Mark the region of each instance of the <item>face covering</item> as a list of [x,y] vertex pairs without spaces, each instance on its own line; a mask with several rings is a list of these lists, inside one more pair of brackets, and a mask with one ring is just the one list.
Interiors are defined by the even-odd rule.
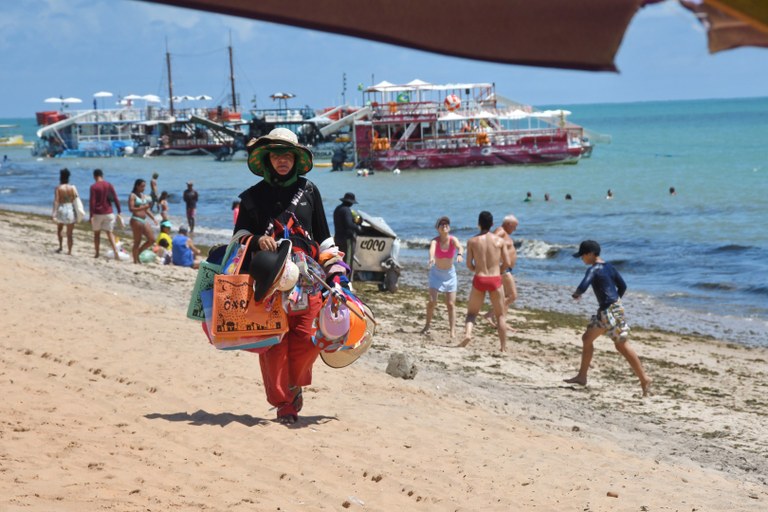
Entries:
[[294,166],[288,174],[283,176],[278,174],[274,169],[269,158],[269,153],[265,153],[265,166],[268,170],[263,177],[264,179],[270,186],[283,188],[288,187],[296,183],[298,179],[295,162]]

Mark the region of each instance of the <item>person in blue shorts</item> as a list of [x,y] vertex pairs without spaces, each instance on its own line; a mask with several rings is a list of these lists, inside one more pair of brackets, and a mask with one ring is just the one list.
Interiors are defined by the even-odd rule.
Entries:
[[646,374],[639,358],[627,341],[630,329],[625,320],[625,314],[621,299],[627,288],[626,284],[619,272],[609,263],[600,258],[601,247],[596,241],[586,240],[581,242],[578,252],[572,255],[579,258],[589,267],[582,281],[572,295],[573,299],[578,299],[591,286],[599,304],[597,313],[591,317],[590,323],[582,336],[582,345],[581,364],[577,375],[570,379],[565,379],[566,383],[579,384],[583,386],[587,384],[587,375],[594,351],[593,341],[601,335],[606,335],[612,339],[618,352],[623,355],[640,381],[643,397],[649,394],[652,380]]
[[450,235],[450,219],[446,216],[441,216],[434,225],[439,235],[430,242],[429,257],[429,296],[426,311],[426,323],[421,333],[426,335],[430,332],[431,324],[439,293],[444,293],[445,301],[448,314],[450,338],[455,338],[455,301],[457,290],[457,275],[453,260],[463,262],[463,248],[460,241],[454,236]]

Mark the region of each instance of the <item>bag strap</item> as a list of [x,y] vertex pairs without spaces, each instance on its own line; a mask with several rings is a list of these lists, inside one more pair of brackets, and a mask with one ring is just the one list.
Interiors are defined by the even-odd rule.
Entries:
[[[285,211],[293,216],[294,213],[297,206],[305,192],[308,182],[305,182],[304,186],[300,187],[292,199],[288,207]],[[268,225],[266,230],[264,234],[271,237],[274,235],[275,229],[275,219],[272,219]]]
[[246,229],[241,229],[236,232],[235,232],[231,238],[229,243],[232,244],[232,242],[240,241],[240,239],[246,236],[251,236],[252,234],[251,232]]
[[228,261],[231,254],[235,246],[236,241],[238,244],[242,238],[246,236],[253,235],[249,231],[245,229],[239,230],[233,235],[228,243],[221,261],[222,270],[224,265]]
[[249,235],[243,244],[243,251],[239,261],[238,261],[236,269],[234,274],[240,274],[241,268],[245,259],[245,257],[248,252],[249,246],[254,237],[251,235]]

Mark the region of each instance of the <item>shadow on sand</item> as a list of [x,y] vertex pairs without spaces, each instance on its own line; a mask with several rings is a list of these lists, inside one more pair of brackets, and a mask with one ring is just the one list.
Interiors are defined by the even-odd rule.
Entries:
[[[272,423],[276,423],[276,420],[255,417],[247,414],[243,414],[239,415],[230,413],[210,413],[203,410],[199,410],[193,413],[181,412],[164,414],[158,413],[152,413],[144,416],[148,419],[160,419],[173,422],[185,422],[191,425],[198,426],[208,425],[224,427],[232,423],[239,423],[247,427],[264,426]],[[319,425],[338,420],[336,417],[324,416],[300,416],[298,422],[288,426],[292,428],[300,428],[315,425]]]

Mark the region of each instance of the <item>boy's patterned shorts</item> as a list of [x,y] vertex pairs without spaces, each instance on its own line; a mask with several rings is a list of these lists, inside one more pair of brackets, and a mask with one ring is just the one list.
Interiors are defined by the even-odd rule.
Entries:
[[610,337],[614,342],[619,343],[627,341],[630,329],[625,320],[625,312],[620,300],[610,305],[607,310],[598,310],[596,314],[591,317],[588,328],[595,328],[606,329],[604,335]]

